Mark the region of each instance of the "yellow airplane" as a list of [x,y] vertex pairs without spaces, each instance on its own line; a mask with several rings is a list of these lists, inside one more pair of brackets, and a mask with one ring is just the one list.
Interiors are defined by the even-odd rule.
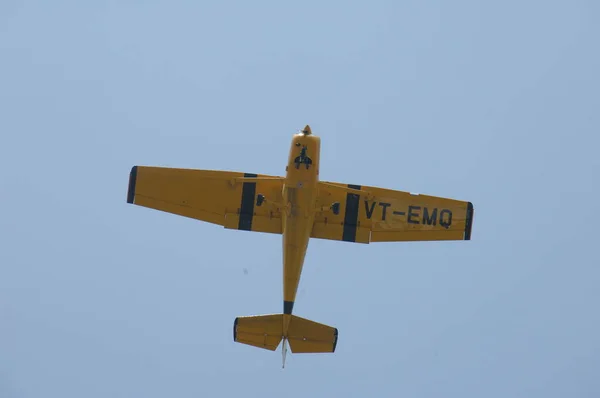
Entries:
[[146,207],[220,225],[229,229],[279,234],[283,235],[283,313],[235,318],[233,333],[234,341],[275,351],[283,339],[282,352],[284,366],[288,343],[292,353],[316,353],[335,352],[338,336],[336,328],[305,319],[292,314],[295,300],[309,239],[314,238],[368,244],[372,242],[470,240],[474,213],[473,204],[469,202],[366,186],[319,181],[320,137],[313,135],[308,124],[302,131],[293,135],[285,177],[236,172],[140,166],[134,166],[130,173],[127,202]]

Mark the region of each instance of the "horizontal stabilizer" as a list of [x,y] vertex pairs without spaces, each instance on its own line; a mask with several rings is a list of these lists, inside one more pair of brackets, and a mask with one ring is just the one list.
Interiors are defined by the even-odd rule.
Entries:
[[234,324],[234,341],[245,344],[274,351],[276,350],[283,337],[283,314],[274,314],[272,315],[265,315],[241,317],[236,318]]
[[292,353],[320,353],[335,352],[338,335],[338,329],[296,316],[292,316],[287,337]]
[[275,351],[284,337],[288,340],[292,353],[320,353],[335,352],[338,335],[337,329],[332,327],[292,315],[285,337],[283,332],[284,314],[279,314],[239,317],[234,321],[234,341],[252,346]]

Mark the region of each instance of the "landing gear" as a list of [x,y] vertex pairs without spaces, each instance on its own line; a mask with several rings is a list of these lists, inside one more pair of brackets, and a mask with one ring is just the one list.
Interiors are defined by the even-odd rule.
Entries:
[[256,206],[260,207],[263,203],[265,199],[264,195],[260,194],[258,194],[256,200]]
[[339,215],[340,209],[340,203],[338,202],[336,202],[332,204],[331,207],[332,210],[335,215]]

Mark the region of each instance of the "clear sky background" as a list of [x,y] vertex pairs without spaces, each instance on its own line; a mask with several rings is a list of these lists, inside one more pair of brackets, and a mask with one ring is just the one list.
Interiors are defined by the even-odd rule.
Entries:
[[[594,1],[396,1],[351,2],[43,1],[0,1],[0,398],[268,396],[423,397],[600,397],[600,343],[599,176],[600,6]],[[281,370],[281,354],[233,343],[232,327],[235,316],[281,312],[282,294],[281,236],[234,231],[125,203],[129,170],[134,164],[284,174],[291,135],[308,123],[322,139],[321,179],[397,189],[472,201],[476,211],[471,242],[434,242],[363,245],[311,240],[295,308],[298,315],[339,328],[337,353],[288,357],[286,369]]]

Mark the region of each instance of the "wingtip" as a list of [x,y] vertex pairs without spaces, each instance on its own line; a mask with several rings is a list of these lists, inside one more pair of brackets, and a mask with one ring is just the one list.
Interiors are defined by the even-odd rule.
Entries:
[[134,202],[136,185],[137,175],[137,167],[139,166],[133,166],[130,172],[128,189],[127,198],[127,203],[133,204]]
[[233,331],[233,336],[234,342],[237,342],[237,329],[238,319],[240,319],[236,317],[234,322]]
[[336,328],[334,328],[334,337],[333,348],[332,353],[335,353],[336,348],[338,339],[338,329]]
[[474,212],[474,208],[472,202],[468,202],[467,206],[467,210],[466,219],[465,225],[464,240],[471,240],[471,235],[473,220]]

